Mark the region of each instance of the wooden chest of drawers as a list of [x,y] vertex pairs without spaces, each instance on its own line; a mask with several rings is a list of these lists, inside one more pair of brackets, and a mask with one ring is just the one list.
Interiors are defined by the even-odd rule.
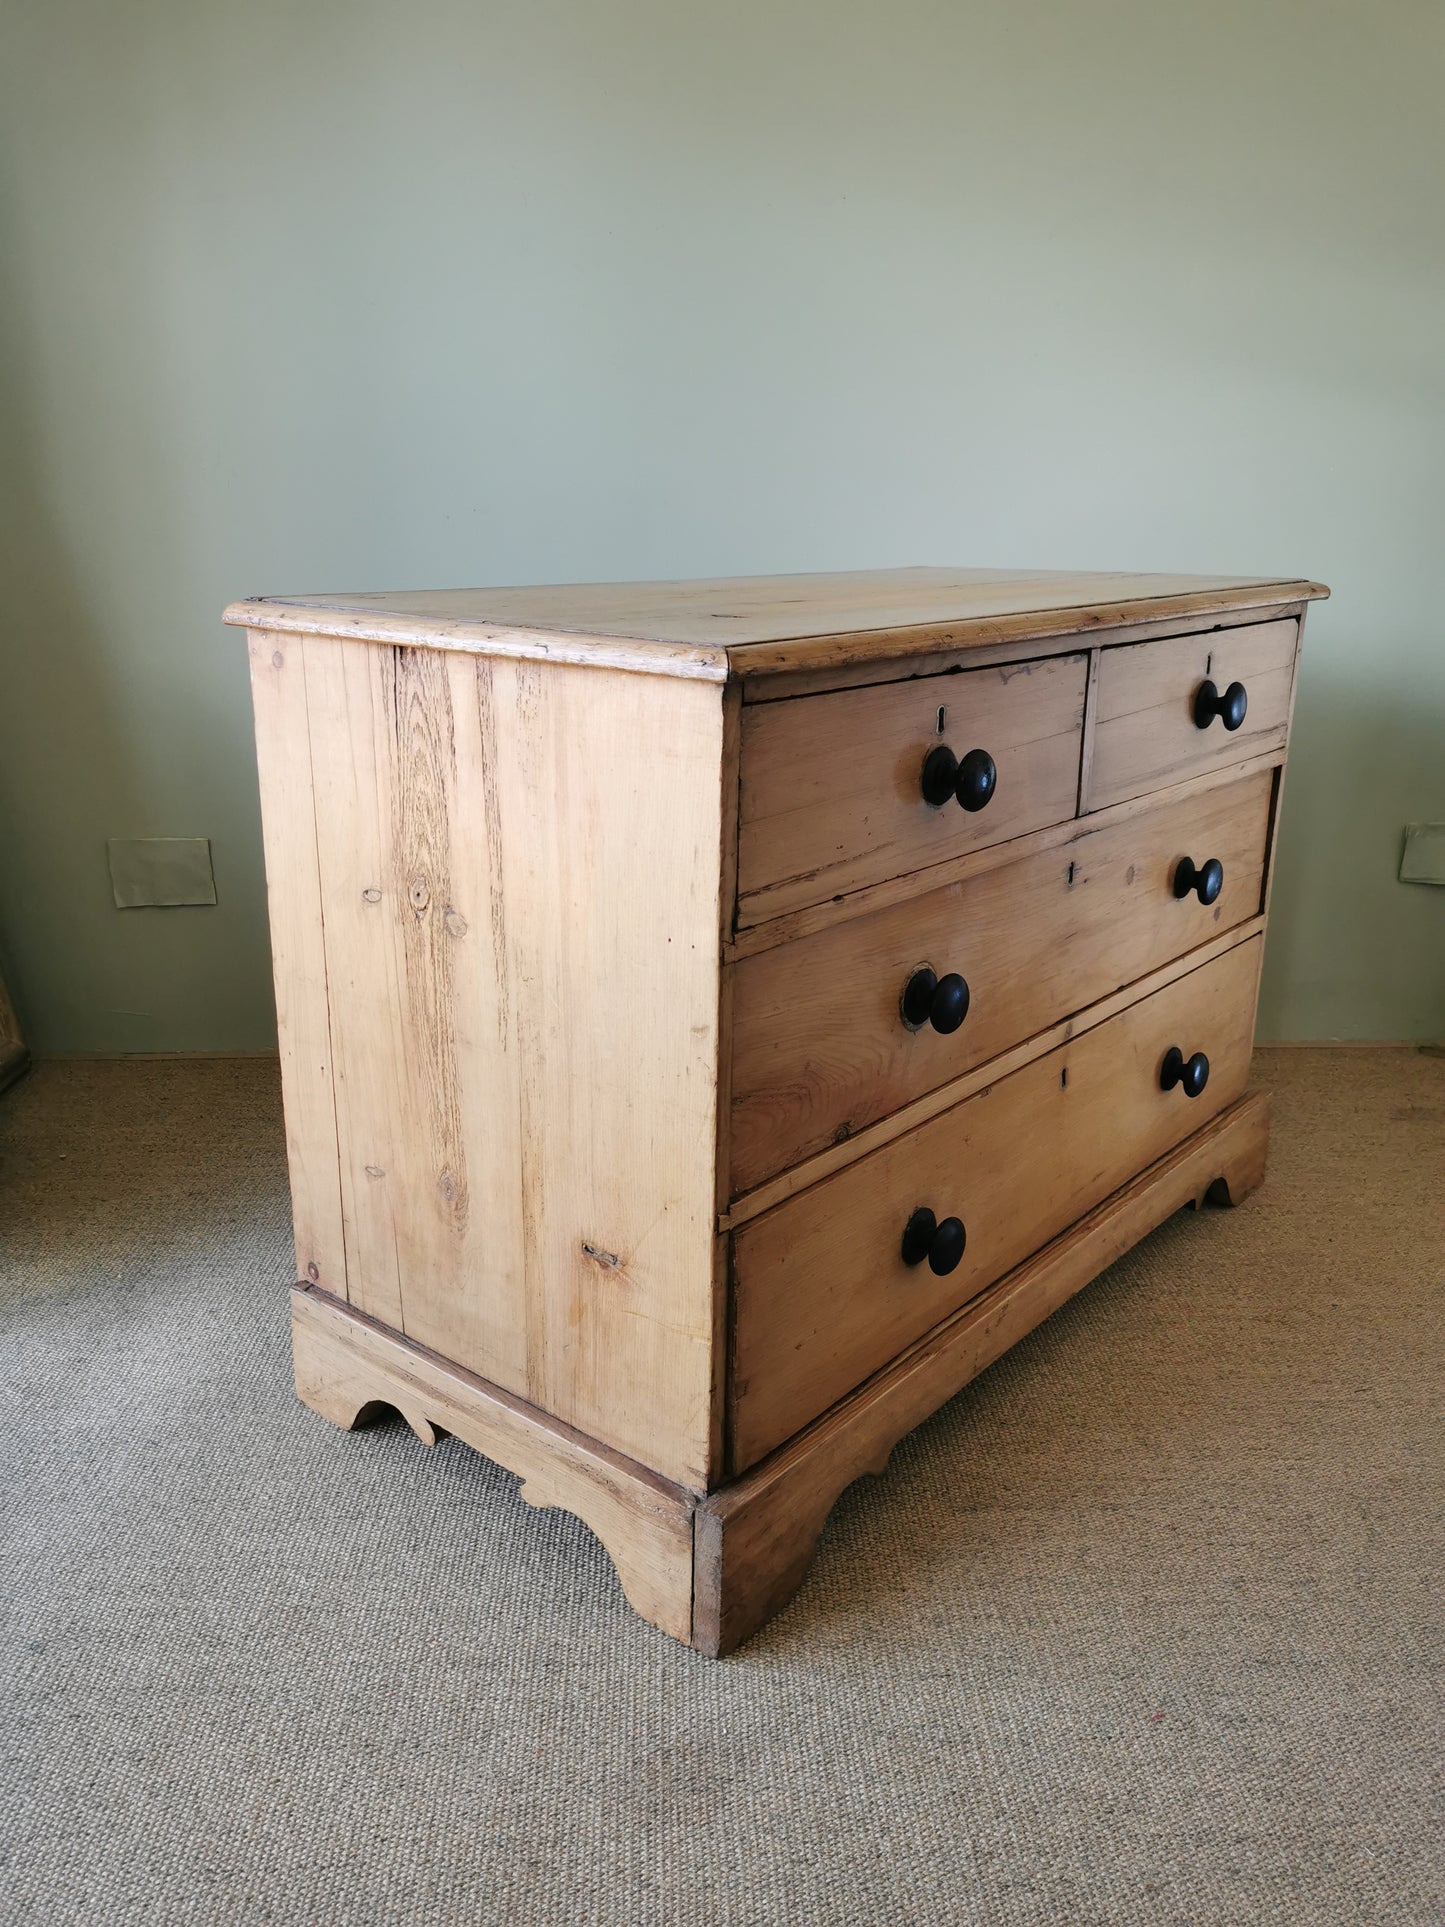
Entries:
[[451,1432],[522,1476],[526,1499],[571,1508],[598,1533],[639,1613],[714,1654],[743,1640],[796,1589],[836,1496],[971,1377],[1182,1203],[1238,1200],[1263,1174],[1269,1103],[1246,1089],[1268,886],[1305,604],[1326,592],[1310,581],[913,570],[731,581],[251,600],[226,612],[249,631],[298,1270],[292,1330],[299,1396],[341,1426],[390,1404],[426,1443]]

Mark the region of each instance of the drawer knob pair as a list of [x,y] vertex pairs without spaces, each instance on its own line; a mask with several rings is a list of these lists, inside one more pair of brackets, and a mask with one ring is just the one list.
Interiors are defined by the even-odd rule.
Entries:
[[902,1238],[901,1254],[905,1265],[916,1266],[926,1258],[931,1270],[942,1277],[952,1272],[960,1262],[966,1247],[966,1228],[958,1217],[948,1217],[940,1223],[929,1207],[919,1207],[910,1216]]
[[931,968],[924,966],[910,976],[901,1001],[902,1016],[907,1027],[918,1030],[927,1022],[938,1033],[946,1035],[955,1032],[961,1026],[969,1010],[970,992],[966,980],[957,973],[950,973],[939,979]]
[[1182,899],[1193,891],[1202,905],[1209,906],[1216,902],[1221,892],[1224,878],[1223,866],[1217,858],[1210,858],[1198,867],[1187,855],[1177,865],[1173,880],[1173,892],[1176,899]]
[[930,751],[923,764],[921,782],[922,796],[933,807],[942,807],[952,796],[966,812],[976,812],[984,808],[993,797],[997,779],[996,765],[990,754],[983,749],[971,749],[960,761],[947,746],[939,745]]
[[1239,681],[1231,682],[1221,695],[1213,681],[1206,679],[1199,687],[1195,695],[1193,707],[1193,720],[1198,728],[1207,729],[1217,715],[1223,722],[1226,730],[1235,731],[1243,724],[1247,709],[1247,690]]
[[1197,1098],[1206,1087],[1209,1074],[1209,1061],[1203,1052],[1196,1052],[1186,1060],[1178,1046],[1171,1046],[1164,1056],[1160,1072],[1160,1088],[1166,1092],[1180,1086],[1188,1098]]

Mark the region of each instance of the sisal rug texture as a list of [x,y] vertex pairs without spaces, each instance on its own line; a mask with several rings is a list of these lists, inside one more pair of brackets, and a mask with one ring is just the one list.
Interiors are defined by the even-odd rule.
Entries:
[[287,1344],[288,1206],[275,1067],[265,1062],[46,1064],[0,1100],[0,1391],[4,1397],[0,1916],[16,1923],[555,1924],[625,1927],[806,1927],[812,1923],[1393,1927],[1445,1923],[1444,1534],[1445,1061],[1420,1052],[1262,1052],[1257,1074],[1278,1092],[1271,1176],[1240,1210],[1178,1215],[962,1394],[838,1504],[805,1591],[756,1641],[722,1664],[690,1654],[633,1616],[595,1539],[571,1516],[524,1506],[512,1477],[451,1440],[429,1453],[398,1423],[343,1436],[293,1401]]

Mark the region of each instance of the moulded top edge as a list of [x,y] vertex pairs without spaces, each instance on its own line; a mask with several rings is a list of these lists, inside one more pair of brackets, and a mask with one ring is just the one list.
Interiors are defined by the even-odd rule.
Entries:
[[674,582],[557,585],[517,588],[259,597],[231,604],[223,620],[239,626],[610,666],[711,680],[825,667],[907,653],[929,653],[1169,619],[1302,603],[1328,595],[1325,586],[1303,578],[1250,578],[920,568]]

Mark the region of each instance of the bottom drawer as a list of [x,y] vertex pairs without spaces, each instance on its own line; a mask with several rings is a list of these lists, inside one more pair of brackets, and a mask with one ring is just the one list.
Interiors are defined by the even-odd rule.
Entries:
[[[1262,939],[1255,937],[739,1229],[733,1236],[734,1345],[730,1400],[730,1470],[743,1471],[842,1397],[957,1307],[968,1301],[1243,1093],[1249,1070]],[[929,1255],[910,1265],[903,1258],[904,1228],[921,1207],[966,1226],[964,1254],[941,1276],[932,1266],[952,1258],[945,1232]],[[1207,1083],[1191,1098],[1183,1081],[1162,1089],[1161,1071],[1171,1047],[1208,1057]]]

